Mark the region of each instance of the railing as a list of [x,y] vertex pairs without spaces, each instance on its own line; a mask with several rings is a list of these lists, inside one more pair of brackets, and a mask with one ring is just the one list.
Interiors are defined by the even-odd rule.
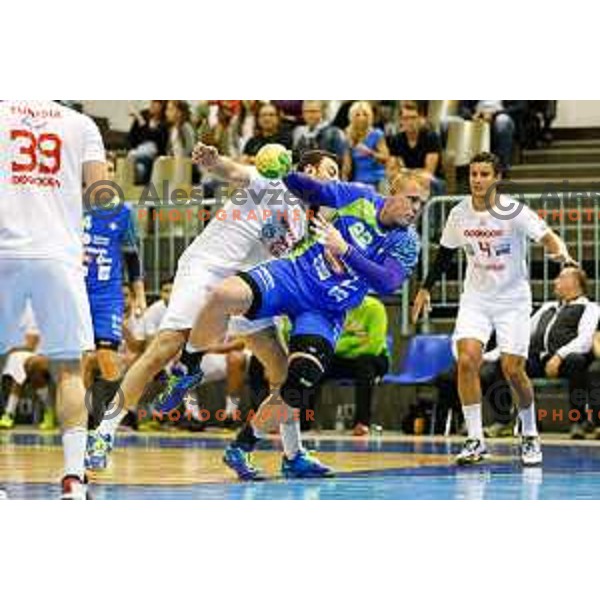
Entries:
[[[600,234],[599,230],[600,210],[597,192],[568,192],[558,191],[544,194],[520,194],[516,197],[528,205],[543,218],[565,241],[573,257],[582,265],[591,281],[590,289],[596,301],[600,301]],[[421,222],[422,250],[422,274],[428,273],[432,256],[432,247],[438,245],[443,226],[452,207],[466,196],[441,196],[432,198],[426,205]],[[541,247],[536,248],[529,245],[527,256],[530,278],[533,283],[533,303],[538,304],[554,298],[549,274],[551,269],[548,258]],[[464,252],[460,252],[458,257],[457,276],[451,278],[444,275],[432,297],[432,308],[453,308],[458,306],[458,297],[466,269]],[[410,300],[405,293],[403,300],[403,315],[408,315]],[[429,318],[425,318],[424,330],[429,331]],[[453,284],[455,293],[450,293]]]
[[[152,295],[158,295],[161,279],[174,276],[179,256],[207,224],[206,216],[208,211],[222,205],[222,200],[204,199],[200,201],[188,200],[184,207],[146,202],[143,208],[133,204],[141,240],[141,253],[146,272],[148,292]],[[577,193],[565,198],[563,192],[552,195],[529,194],[519,197],[546,219],[550,226],[565,239],[572,254],[585,269],[590,279],[594,299],[600,300],[600,236],[599,215],[600,207],[591,193]],[[421,274],[426,273],[430,267],[433,247],[437,246],[450,209],[465,196],[441,196],[432,198],[425,207],[420,226],[422,241]],[[538,304],[553,298],[549,261],[542,248],[528,248],[528,261],[531,279],[534,283],[534,302]],[[458,298],[465,271],[465,258],[463,253],[459,253],[455,277],[443,276],[432,298],[432,308],[455,309],[458,305]],[[410,285],[407,281],[399,294],[401,312],[400,331],[404,336],[411,332],[409,317],[411,300]],[[424,331],[429,331],[430,323],[427,317],[423,326]]]
[[147,293],[154,297],[159,295],[161,280],[174,276],[179,258],[183,252],[208,223],[208,214],[217,207],[223,206],[224,202],[211,198],[198,201],[188,200],[184,207],[163,203],[145,202],[143,207],[134,202],[128,203],[131,207],[136,223],[140,239],[140,253],[146,276]]

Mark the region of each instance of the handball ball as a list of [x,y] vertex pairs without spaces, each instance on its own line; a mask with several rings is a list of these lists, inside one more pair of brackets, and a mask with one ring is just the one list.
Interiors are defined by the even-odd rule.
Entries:
[[279,179],[288,174],[292,166],[292,161],[291,152],[282,145],[278,144],[267,144],[260,149],[255,158],[255,165],[259,173],[264,177],[270,179]]

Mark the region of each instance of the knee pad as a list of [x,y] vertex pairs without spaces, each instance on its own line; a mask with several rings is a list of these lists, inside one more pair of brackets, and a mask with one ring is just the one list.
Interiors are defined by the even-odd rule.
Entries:
[[287,378],[281,389],[281,395],[285,403],[292,408],[301,408],[308,405],[308,396],[310,392],[319,382],[323,376],[333,356],[333,348],[329,342],[320,336],[294,336],[290,341],[290,358]]

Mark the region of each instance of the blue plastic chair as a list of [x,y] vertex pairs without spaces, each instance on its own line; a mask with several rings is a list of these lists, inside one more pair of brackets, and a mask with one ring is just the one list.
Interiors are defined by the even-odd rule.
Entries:
[[[434,335],[417,335],[411,338],[400,372],[396,374],[389,374],[384,377],[383,382],[402,385],[425,385],[430,384],[440,375],[449,370],[453,365],[455,360],[452,350],[452,341],[449,335],[438,334]],[[446,419],[445,431],[447,436],[451,423],[452,413],[449,409]],[[435,409],[432,414],[429,434],[434,434],[435,428]]]
[[383,379],[384,383],[390,383],[406,385],[416,385],[430,383],[438,376],[451,368],[454,362],[451,339],[450,335],[436,334],[434,335],[415,335],[409,342],[408,349],[399,373],[386,375]]

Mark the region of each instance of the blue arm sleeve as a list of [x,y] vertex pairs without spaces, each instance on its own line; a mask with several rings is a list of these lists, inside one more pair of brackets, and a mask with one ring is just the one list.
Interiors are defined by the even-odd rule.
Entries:
[[340,208],[358,199],[368,195],[368,190],[361,184],[336,181],[324,182],[302,173],[293,172],[283,178],[284,183],[291,193],[301,199],[309,205],[325,206],[335,208]]
[[352,246],[350,246],[349,250],[343,258],[345,263],[365,279],[371,288],[379,294],[391,294],[400,287],[411,273],[402,264],[392,257],[387,257],[381,265],[374,262],[368,259]]

